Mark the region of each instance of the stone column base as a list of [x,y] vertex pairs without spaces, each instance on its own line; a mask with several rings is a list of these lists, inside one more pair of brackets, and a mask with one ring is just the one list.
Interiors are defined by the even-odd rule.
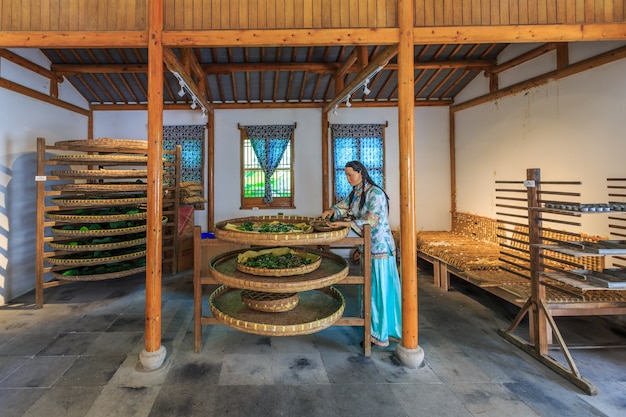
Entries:
[[152,352],[148,352],[144,349],[139,355],[139,358],[143,368],[142,371],[153,371],[159,369],[164,362],[166,357],[166,351],[165,347],[161,345],[157,351]]
[[410,349],[406,348],[400,343],[398,343],[396,349],[396,354],[404,366],[415,369],[421,367],[423,363],[425,354],[422,348],[418,346],[416,349]]

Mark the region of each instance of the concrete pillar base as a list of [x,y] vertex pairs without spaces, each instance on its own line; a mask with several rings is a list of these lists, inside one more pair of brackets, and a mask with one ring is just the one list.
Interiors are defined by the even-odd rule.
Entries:
[[139,355],[139,358],[144,371],[153,371],[159,369],[164,362],[166,357],[166,349],[163,345],[158,350],[153,352],[148,352],[144,349]]
[[399,359],[404,366],[415,369],[421,367],[423,363],[425,354],[422,348],[418,346],[416,349],[410,349],[406,348],[400,343],[398,343],[396,349],[396,354]]

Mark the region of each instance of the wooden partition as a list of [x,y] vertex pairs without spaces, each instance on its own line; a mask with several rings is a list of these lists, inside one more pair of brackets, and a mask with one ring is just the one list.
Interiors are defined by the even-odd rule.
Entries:
[[[397,12],[398,0],[163,0],[164,12],[164,31],[214,30],[303,29],[398,28]],[[499,0],[414,0],[415,14],[414,27],[479,26],[565,24],[590,24],[624,22],[626,7],[623,0],[527,0],[521,1]],[[0,0],[0,31],[147,31],[147,0]]]

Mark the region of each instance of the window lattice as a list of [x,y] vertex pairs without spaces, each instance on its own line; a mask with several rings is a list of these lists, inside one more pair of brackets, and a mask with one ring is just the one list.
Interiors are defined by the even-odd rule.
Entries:
[[347,197],[352,189],[346,178],[344,170],[346,163],[357,159],[366,167],[371,178],[381,187],[385,188],[384,165],[384,148],[383,125],[331,125],[332,132],[333,154],[334,186],[335,202]]
[[[176,126],[163,126],[163,150],[174,150],[177,145],[181,145],[181,182],[194,182],[203,183],[204,149],[204,125],[180,125]],[[174,167],[169,167],[165,166],[164,170],[167,174],[174,175]],[[169,162],[173,161],[175,155],[171,154],[165,154],[165,158]],[[173,179],[169,179],[168,185],[172,185]]]

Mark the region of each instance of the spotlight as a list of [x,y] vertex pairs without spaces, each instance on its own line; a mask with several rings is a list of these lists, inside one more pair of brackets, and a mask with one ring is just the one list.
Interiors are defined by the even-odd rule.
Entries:
[[194,100],[192,104],[191,105],[191,109],[196,109],[197,105],[196,101]]
[[338,113],[338,110],[337,112],[338,107],[336,104],[333,109],[333,113],[336,117]]
[[372,91],[368,88],[369,80],[370,79],[366,79],[363,85],[363,94],[365,95],[369,95],[371,92]]
[[346,101],[346,107],[351,107],[352,105],[348,98]]
[[182,88],[178,91],[178,96],[181,97],[183,97],[185,95],[185,91],[184,88],[180,87]]

